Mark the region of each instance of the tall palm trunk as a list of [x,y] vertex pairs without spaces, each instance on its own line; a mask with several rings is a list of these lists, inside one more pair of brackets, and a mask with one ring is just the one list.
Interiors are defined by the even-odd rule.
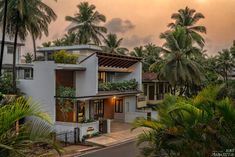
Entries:
[[37,56],[36,55],[36,40],[34,35],[32,34],[34,33],[31,34],[33,43],[34,56],[34,60],[36,60]]
[[16,23],[15,34],[14,41],[14,45],[13,60],[13,67],[12,72],[13,76],[12,74],[13,78],[13,90],[15,94],[16,92],[16,60],[17,46],[18,33],[19,31],[18,26]]
[[3,58],[4,52],[5,40],[5,36],[6,22],[7,12],[8,0],[5,0],[4,3],[5,4],[4,7],[4,11],[3,24],[2,29],[3,27],[2,34],[2,40],[1,47],[0,62],[0,77],[2,73],[2,68]]

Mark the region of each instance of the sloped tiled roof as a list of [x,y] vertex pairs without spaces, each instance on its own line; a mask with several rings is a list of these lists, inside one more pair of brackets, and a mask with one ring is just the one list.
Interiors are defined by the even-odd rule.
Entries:
[[142,80],[149,81],[158,80],[158,74],[151,72],[144,72],[146,73],[142,73]]

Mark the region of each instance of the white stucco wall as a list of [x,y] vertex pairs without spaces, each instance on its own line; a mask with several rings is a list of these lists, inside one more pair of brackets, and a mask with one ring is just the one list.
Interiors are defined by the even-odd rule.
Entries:
[[86,71],[77,71],[76,74],[76,96],[87,96],[96,95],[98,92],[98,58],[95,56],[97,55],[94,55],[92,56],[80,64],[85,67],[86,67]]
[[34,76],[33,80],[22,80],[24,79],[19,80],[19,87],[23,93],[25,93],[27,96],[32,97],[33,101],[37,102],[41,105],[41,109],[46,112],[51,116],[53,122],[55,122],[55,97],[54,99],[55,93],[55,71],[56,65],[53,61],[49,62],[45,62],[41,61],[39,62],[34,62],[34,67],[33,65],[34,71]]
[[[80,141],[81,141],[83,136],[89,134],[91,134],[99,132],[99,123],[97,120],[96,122],[86,123],[77,123],[61,122],[56,122],[55,127],[56,132],[58,133],[73,132],[75,128],[79,128],[80,130],[80,135],[79,133]],[[87,131],[89,127],[92,127],[94,130],[90,132],[87,132]],[[74,138],[70,139],[69,139],[72,143],[74,140]]]
[[[4,48],[3,63],[4,64],[13,64],[13,54],[9,54],[8,51],[8,46],[12,46],[13,48],[13,45],[11,45],[5,44]],[[20,63],[21,49],[21,47],[19,46],[17,47],[16,60],[16,64]]]

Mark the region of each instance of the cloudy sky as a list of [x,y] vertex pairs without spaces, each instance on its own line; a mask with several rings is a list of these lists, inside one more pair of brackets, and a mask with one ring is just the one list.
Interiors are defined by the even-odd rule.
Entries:
[[[163,43],[159,38],[160,33],[166,31],[166,25],[171,22],[170,16],[179,9],[188,6],[204,14],[206,18],[200,21],[199,24],[207,26],[207,34],[204,36],[206,40],[206,48],[211,55],[222,49],[231,46],[233,40],[235,40],[235,0],[86,0],[89,2],[96,5],[98,11],[107,17],[107,21],[105,25],[107,26],[110,32],[117,33],[119,37],[124,37],[123,45],[131,49],[131,48],[151,42],[157,45],[161,45]],[[42,42],[51,40],[62,37],[70,23],[65,21],[65,16],[69,15],[71,16],[78,12],[77,5],[83,0],[59,0],[56,2],[52,0],[44,0],[44,2],[53,8],[57,14],[58,17],[56,21],[50,25],[50,34],[48,37],[44,37],[39,41],[36,42],[39,47]],[[31,51],[31,40],[28,38],[27,43],[26,51]]]

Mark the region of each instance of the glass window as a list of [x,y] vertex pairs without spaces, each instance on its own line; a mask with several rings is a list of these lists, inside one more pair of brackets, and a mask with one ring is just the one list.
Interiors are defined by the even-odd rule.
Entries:
[[98,81],[101,82],[101,83],[106,82],[106,73],[104,72],[99,72],[98,75]]
[[33,69],[29,68],[31,69],[24,69],[24,79],[32,79],[33,77]]
[[95,116],[94,114],[95,119],[99,119],[104,117],[104,100],[103,99],[101,100],[94,100],[94,110],[95,114],[94,112]]
[[8,45],[7,48],[7,53],[9,54],[13,54],[14,50],[14,47],[12,45]]
[[115,112],[118,113],[123,113],[123,99],[119,99],[115,100]]

